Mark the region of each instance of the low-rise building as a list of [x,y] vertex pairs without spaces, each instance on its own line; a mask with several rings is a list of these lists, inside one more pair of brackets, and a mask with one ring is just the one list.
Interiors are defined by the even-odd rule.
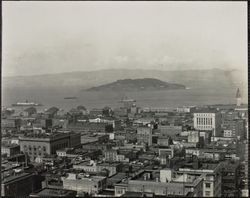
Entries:
[[158,125],[158,129],[159,129],[161,134],[163,135],[167,135],[171,137],[174,137],[182,132],[182,126],[174,125],[173,124],[169,125],[164,125],[160,124],[162,125]]
[[68,176],[64,177],[62,177],[63,184],[63,188],[65,189],[77,191],[77,194],[81,195],[83,193],[87,193],[90,195],[96,194],[100,192],[104,189],[106,188],[106,181],[107,181],[106,177],[98,176],[91,176],[84,174],[69,173]]
[[160,135],[157,139],[157,144],[160,146],[169,146],[171,142],[171,138],[168,136]]
[[90,173],[99,173],[105,170],[109,173],[108,174],[109,177],[116,174],[121,168],[121,164],[119,163],[114,163],[98,163],[92,160],[88,160],[88,161],[81,162],[77,164],[74,164],[73,167],[74,169],[83,170]]
[[37,111],[35,107],[30,107],[26,109],[22,112],[23,116],[28,117],[33,115],[37,113]]
[[189,176],[185,174],[174,175],[174,171],[165,169],[159,172],[149,171],[144,171],[135,177],[126,181],[121,183],[115,184],[115,196],[120,196],[128,192],[134,192],[151,193],[156,196],[186,196],[191,192],[193,197],[198,197],[202,196],[202,183],[203,179],[198,176]]
[[191,113],[195,110],[195,106],[184,106],[182,107],[178,107],[177,110],[178,113]]

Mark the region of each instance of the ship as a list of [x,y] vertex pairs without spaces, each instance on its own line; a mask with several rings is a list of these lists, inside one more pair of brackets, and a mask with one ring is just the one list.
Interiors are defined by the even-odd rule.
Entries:
[[64,99],[77,99],[77,97],[64,97]]
[[24,102],[18,102],[14,104],[11,105],[13,106],[42,106],[42,104],[33,102],[28,102],[27,100]]

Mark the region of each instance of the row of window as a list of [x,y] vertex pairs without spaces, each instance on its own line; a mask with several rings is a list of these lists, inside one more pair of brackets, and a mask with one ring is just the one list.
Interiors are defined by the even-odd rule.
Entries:
[[55,144],[57,145],[52,145],[52,152],[53,152],[59,149],[68,147],[68,143],[66,142],[67,143]]
[[197,124],[200,125],[213,125],[213,119],[211,118],[196,118]]
[[196,116],[213,116],[215,114],[213,113],[195,113]]
[[27,153],[29,154],[30,157],[33,153],[34,156],[38,156],[36,155],[41,156],[42,156],[42,153],[41,152],[35,153],[37,152],[32,153],[32,152]]
[[30,150],[28,151],[31,152],[33,150],[35,153],[36,151],[43,152],[41,151],[46,152],[46,146],[37,146],[37,148],[34,144],[33,146],[29,145],[30,146],[24,145],[24,151]]

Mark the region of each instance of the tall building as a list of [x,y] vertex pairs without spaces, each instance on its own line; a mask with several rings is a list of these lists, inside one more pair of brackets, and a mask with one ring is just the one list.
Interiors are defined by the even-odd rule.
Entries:
[[194,123],[194,127],[196,130],[205,131],[212,131],[212,135],[215,136],[221,136],[221,116],[220,112],[217,111],[213,109],[203,109],[196,111],[194,114],[194,120],[193,118]]
[[146,127],[138,127],[137,130],[137,141],[139,144],[143,143],[148,145],[149,146],[153,145],[152,144],[152,128]]
[[105,161],[107,161],[111,162],[116,161],[117,157],[117,150],[112,149],[108,149],[104,152],[105,156]]
[[224,121],[222,127],[223,125],[224,132],[224,136],[227,137],[239,137],[241,139],[245,139],[245,120],[241,119],[234,119],[232,120],[226,120]]
[[237,106],[241,106],[241,94],[239,89],[238,87],[236,94],[236,104]]

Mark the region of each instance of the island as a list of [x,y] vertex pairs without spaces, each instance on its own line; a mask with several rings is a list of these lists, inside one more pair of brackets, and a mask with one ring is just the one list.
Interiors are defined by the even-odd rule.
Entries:
[[182,89],[186,89],[186,87],[184,85],[180,84],[170,83],[162,81],[157,79],[151,78],[143,78],[141,79],[128,79],[118,80],[114,82],[98,86],[87,89],[87,91],[138,91],[161,90],[167,90]]

